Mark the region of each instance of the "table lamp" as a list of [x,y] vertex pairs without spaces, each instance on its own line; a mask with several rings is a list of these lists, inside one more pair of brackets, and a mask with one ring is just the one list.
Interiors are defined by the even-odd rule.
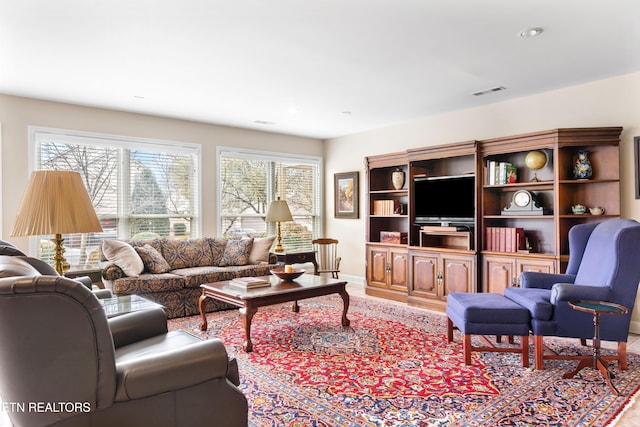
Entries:
[[79,172],[51,170],[40,170],[32,173],[25,193],[17,213],[10,235],[15,236],[54,235],[52,241],[55,245],[54,262],[54,267],[61,276],[67,264],[64,254],[64,250],[62,234],[100,232],[102,228]]
[[280,200],[280,197],[277,197],[277,199],[271,202],[270,206],[269,206],[265,220],[267,222],[277,222],[277,231],[276,246],[274,250],[277,253],[284,252],[283,248],[281,244],[281,227],[280,223],[286,221],[293,221],[293,217],[285,200]]

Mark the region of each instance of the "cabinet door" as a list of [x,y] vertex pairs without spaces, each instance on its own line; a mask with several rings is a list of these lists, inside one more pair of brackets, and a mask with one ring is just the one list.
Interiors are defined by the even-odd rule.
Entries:
[[438,296],[438,274],[439,254],[422,253],[418,255],[414,253],[411,257],[411,294],[417,296],[421,296],[433,298]]
[[520,273],[529,271],[533,272],[550,273],[554,273],[556,272],[554,260],[548,260],[526,259],[518,259],[517,266],[518,278]]
[[445,296],[452,292],[475,292],[475,263],[473,258],[447,254],[442,254],[442,272],[444,287],[442,294]]
[[407,250],[390,248],[389,255],[391,270],[389,280],[389,287],[396,290],[405,291],[406,293],[408,285]]
[[483,260],[483,291],[503,294],[505,288],[513,286],[516,279],[516,262],[515,258],[492,256],[485,256]]
[[385,248],[368,248],[368,266],[367,270],[368,276],[368,286],[382,287],[387,288],[387,279],[388,265],[387,258],[388,250]]
[[516,265],[516,269],[517,275],[516,282],[515,286],[520,286],[520,274],[523,272],[528,272],[555,273],[556,271],[555,264],[556,266],[555,260],[525,259],[518,259]]

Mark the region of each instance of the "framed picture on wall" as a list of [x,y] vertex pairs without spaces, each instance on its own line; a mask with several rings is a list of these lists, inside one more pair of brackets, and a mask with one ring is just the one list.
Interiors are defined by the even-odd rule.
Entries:
[[359,204],[358,197],[358,191],[359,187],[358,178],[358,171],[353,172],[347,172],[334,174],[334,191],[335,199],[334,204],[335,214],[335,218],[359,218],[358,206]]
[[640,136],[636,136],[634,139],[634,153],[635,185],[635,198],[640,200]]

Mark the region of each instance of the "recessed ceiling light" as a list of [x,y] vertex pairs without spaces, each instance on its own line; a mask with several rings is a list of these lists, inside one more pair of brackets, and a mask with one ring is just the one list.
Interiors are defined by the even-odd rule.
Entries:
[[525,38],[530,37],[534,37],[539,35],[544,31],[543,28],[539,27],[533,27],[519,33],[520,36]]
[[267,125],[274,125],[275,123],[275,122],[260,120],[254,120],[254,123],[258,124]]
[[506,88],[502,86],[497,86],[495,87],[479,91],[473,93],[474,96],[479,96],[494,92],[505,90],[506,90]]
[[144,96],[134,95],[134,99],[139,100],[144,100],[145,98]]

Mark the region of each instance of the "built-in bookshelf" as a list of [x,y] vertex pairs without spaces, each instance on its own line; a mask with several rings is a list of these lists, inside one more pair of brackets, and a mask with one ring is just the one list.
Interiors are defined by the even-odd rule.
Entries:
[[[622,127],[560,129],[482,140],[417,148],[389,154],[367,157],[367,293],[443,310],[447,294],[454,291],[475,292],[503,292],[507,286],[519,286],[519,274],[524,271],[564,272],[569,256],[568,231],[573,225],[620,216],[619,144]],[[587,180],[574,175],[579,152],[587,152],[593,174]],[[405,176],[401,189],[393,185],[392,175],[400,170]],[[408,240],[381,240],[381,236],[406,235]],[[578,205],[585,206],[584,212],[574,209]]]

